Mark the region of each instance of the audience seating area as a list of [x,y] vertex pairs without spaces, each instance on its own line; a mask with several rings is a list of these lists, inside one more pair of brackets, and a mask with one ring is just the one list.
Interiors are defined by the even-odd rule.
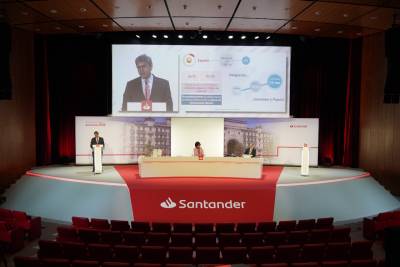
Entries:
[[28,215],[24,212],[0,208],[0,242],[4,245],[6,250],[10,252],[15,252],[23,248],[25,239],[29,239],[32,240],[41,237],[41,217],[32,217]]
[[38,253],[37,257],[14,257],[16,267],[27,266],[127,266],[191,266],[195,265],[214,266],[220,264],[245,264],[275,267],[288,266],[292,267],[323,266],[360,266],[376,267],[377,263],[372,257],[372,241],[363,241],[351,242],[350,235],[350,227],[333,227],[333,218],[321,218],[316,220],[284,221],[279,222],[241,223],[237,224],[229,223],[205,224],[131,222],[92,218],[72,217],[72,226],[58,227],[56,240],[40,240]]
[[370,218],[364,218],[363,223],[363,234],[365,238],[370,240],[374,240],[383,236],[383,233],[386,228],[395,227],[400,227],[400,211],[389,211],[391,212],[386,212],[378,214],[376,217]]

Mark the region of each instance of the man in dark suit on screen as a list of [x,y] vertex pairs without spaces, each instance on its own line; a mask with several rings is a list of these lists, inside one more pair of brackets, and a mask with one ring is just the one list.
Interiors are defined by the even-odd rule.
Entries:
[[142,103],[142,110],[147,111],[143,107],[147,107],[147,104],[152,103],[165,103],[166,107],[166,112],[173,112],[173,103],[172,101],[169,83],[167,80],[157,77],[151,73],[152,69],[152,61],[150,57],[144,54],[139,56],[135,59],[135,63],[140,77],[129,81],[127,83],[123,97],[123,102],[122,106],[121,111],[127,111],[128,102],[138,102]]
[[94,158],[93,145],[103,145],[102,152],[104,149],[105,145],[104,140],[103,138],[99,136],[99,132],[97,131],[94,132],[94,137],[92,138],[90,143],[90,147],[92,150],[93,167],[93,173],[94,171]]

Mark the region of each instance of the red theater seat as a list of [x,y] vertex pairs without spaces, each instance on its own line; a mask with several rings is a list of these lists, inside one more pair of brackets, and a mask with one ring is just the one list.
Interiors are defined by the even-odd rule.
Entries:
[[196,250],[196,259],[195,259],[197,264],[218,264],[220,261],[220,249],[217,247],[198,247]]
[[242,243],[243,245],[248,247],[259,246],[263,246],[264,244],[264,237],[263,233],[244,233],[242,236]]
[[73,217],[72,218],[72,223],[75,228],[90,228],[90,223],[89,218],[83,217],[79,217],[75,216]]
[[182,247],[184,246],[189,247],[193,247],[193,235],[190,233],[172,233],[171,236],[171,246]]
[[101,266],[99,262],[98,261],[82,260],[73,260],[71,263],[71,267],[99,267]]
[[41,266],[44,267],[70,267],[70,261],[67,259],[42,259],[41,262]]
[[152,223],[152,232],[166,233],[170,233],[171,231],[171,224],[169,223]]
[[363,234],[365,238],[374,240],[377,237],[381,237],[383,236],[383,232],[386,228],[391,227],[399,227],[400,225],[400,211],[393,211],[391,212],[387,212],[381,213],[377,216],[371,219],[367,218],[364,218],[363,223]]
[[341,227],[339,228],[333,228],[331,231],[331,235],[329,243],[330,242],[349,242],[351,241],[350,234],[351,228],[349,227]]
[[134,263],[134,265],[132,266],[137,267],[162,267],[162,264],[152,263]]
[[272,246],[263,246],[261,247],[251,247],[249,250],[249,263],[256,264],[266,263],[270,263],[274,262],[275,256],[274,258],[275,252],[275,248]]
[[287,233],[285,232],[268,232],[265,234],[265,238],[264,240],[266,245],[278,245],[285,244],[287,241]]
[[100,238],[99,231],[94,229],[83,229],[83,228],[78,230],[78,234],[79,238],[80,241],[86,243],[98,243],[100,242]]
[[212,247],[217,246],[217,237],[216,233],[197,233],[199,234],[195,234],[195,246],[200,247]]
[[127,245],[141,246],[145,244],[145,233],[143,232],[134,232],[124,231],[126,232],[122,232],[123,240],[124,244]]
[[88,254],[88,259],[92,260],[103,261],[112,261],[113,257],[113,253],[111,245],[105,244],[90,244],[87,246]]
[[57,237],[57,241],[62,242],[75,242],[79,241],[79,239],[76,228],[70,227],[65,227],[59,226],[61,227],[57,227],[57,233],[58,233]]
[[350,244],[351,243],[328,243],[326,249],[325,260],[349,260]]
[[130,263],[120,262],[104,262],[102,265],[102,267],[130,267]]
[[194,232],[197,233],[213,233],[214,231],[214,225],[210,223],[199,223],[194,225]]
[[65,257],[71,260],[86,260],[87,258],[87,251],[86,247],[84,243],[76,242],[64,242],[60,245],[62,245],[64,253],[64,257]]
[[319,262],[322,260],[323,260],[325,253],[325,244],[321,243],[316,243],[318,244],[306,244],[303,246],[302,253],[302,260],[308,262],[315,262],[313,261]]
[[287,238],[287,242],[290,244],[302,244],[307,243],[308,239],[309,232],[306,230],[300,230],[298,231],[292,231],[288,233]]
[[217,223],[216,226],[216,232],[219,233],[231,233],[235,232],[235,224],[233,223]]
[[141,252],[142,256],[141,260],[146,263],[158,263],[162,264],[165,262],[166,256],[166,248],[162,246],[144,246],[141,248]]
[[375,267],[377,266],[377,262],[374,260],[370,259],[368,260],[352,260],[350,265],[348,266],[353,267]]
[[174,223],[173,226],[173,232],[176,233],[192,233],[193,231],[193,225],[190,223]]
[[278,262],[293,262],[298,261],[300,257],[300,253],[301,247],[300,245],[281,245],[276,248],[276,253],[275,260]]
[[288,220],[284,221],[280,221],[277,227],[277,231],[292,231],[296,229],[296,221],[294,220]]
[[27,234],[30,240],[31,239],[35,239],[40,237],[41,235],[41,217],[34,217],[28,216],[25,212],[17,211],[12,211],[13,216],[15,220],[16,225],[24,230]]
[[101,230],[109,230],[110,228],[110,224],[108,220],[106,219],[104,219],[92,218],[90,222],[91,228]]
[[18,227],[13,228],[15,226],[6,222],[2,221],[1,223],[0,221],[0,242],[4,245],[6,250],[10,252],[15,252],[23,248],[24,246],[24,230]]
[[299,230],[310,230],[315,228],[315,219],[302,219],[304,220],[299,220],[296,226],[296,229]]
[[351,244],[351,257],[353,260],[357,260],[372,259],[373,255],[372,250],[371,250],[373,242],[371,241],[356,241]]
[[117,246],[114,247],[115,259],[116,260],[122,262],[132,262],[138,259],[139,255],[139,250],[137,246],[115,245]]
[[320,264],[317,262],[300,262],[302,263],[298,262],[300,263],[293,263],[292,262],[291,267],[320,267]]
[[38,258],[62,258],[64,257],[63,250],[61,243],[57,242],[58,241],[44,240],[39,240],[38,244],[39,244]]
[[102,230],[99,232],[101,238],[101,242],[107,244],[122,244],[122,235],[120,231]]
[[221,250],[222,254],[222,261],[223,263],[236,264],[243,264],[247,262],[247,248],[245,247],[225,247]]
[[193,263],[194,260],[193,255],[193,251],[192,247],[170,247],[168,251],[169,253],[168,262],[173,263],[184,263],[188,264]]
[[220,233],[218,239],[219,237],[219,243],[220,247],[224,247],[229,246],[229,247],[236,246],[241,246],[241,235],[238,233]]
[[155,232],[151,232],[147,234],[147,241],[146,245],[157,246],[168,246],[170,237],[170,234],[168,233],[161,233]]
[[36,257],[14,256],[14,261],[15,267],[41,267],[41,260]]
[[332,217],[325,217],[323,218],[318,218],[316,221],[316,223],[315,228],[322,229],[329,229],[333,228],[333,224],[334,218]]
[[150,224],[147,222],[140,222],[132,221],[131,224],[132,231],[137,232],[142,232],[146,233],[150,231],[151,229]]
[[310,231],[310,232],[308,240],[308,243],[322,243],[326,244],[330,239],[331,234],[331,230],[329,229],[314,229]]
[[287,263],[268,263],[264,264],[261,264],[260,267],[289,267],[289,264]]
[[130,226],[128,221],[122,220],[111,220],[111,230],[116,231],[128,231],[130,230]]
[[276,222],[274,221],[270,221],[272,222],[262,222],[258,223],[257,228],[257,232],[267,233],[268,232],[274,232],[276,229]]
[[324,261],[321,263],[321,267],[348,267],[348,262],[346,261]]
[[236,231],[240,233],[251,233],[256,231],[256,224],[254,223],[239,223],[238,222]]

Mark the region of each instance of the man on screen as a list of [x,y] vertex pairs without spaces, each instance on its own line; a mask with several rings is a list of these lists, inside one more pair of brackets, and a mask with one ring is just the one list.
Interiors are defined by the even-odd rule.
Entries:
[[157,77],[151,73],[153,65],[152,60],[148,55],[142,54],[135,59],[136,68],[140,77],[134,79],[127,82],[125,90],[123,97],[122,111],[128,111],[127,107],[129,102],[138,102],[142,103],[142,111],[146,111],[147,108],[151,112],[151,103],[165,103],[167,112],[173,112],[173,103],[172,101],[169,83],[167,80]]

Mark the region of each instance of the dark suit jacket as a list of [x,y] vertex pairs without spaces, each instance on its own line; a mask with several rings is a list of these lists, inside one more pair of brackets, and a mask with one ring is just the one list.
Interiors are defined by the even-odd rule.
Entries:
[[[173,106],[170,89],[169,83],[166,79],[159,78],[153,75],[153,81],[150,98],[151,102],[161,102],[166,103],[166,112],[173,112]],[[127,111],[127,102],[141,102],[145,100],[145,96],[144,95],[142,86],[141,77],[128,81],[125,90],[123,97],[122,111]]]
[[97,144],[96,139],[94,136],[91,140],[90,144],[90,148],[92,148],[92,146],[98,144],[103,145],[103,149],[104,149],[105,143],[104,144],[104,139],[101,137],[99,137],[99,140]]
[[[254,147],[253,150],[251,152],[252,157],[256,157],[256,150]],[[246,148],[245,152],[243,153],[246,154],[250,154],[250,148]]]

